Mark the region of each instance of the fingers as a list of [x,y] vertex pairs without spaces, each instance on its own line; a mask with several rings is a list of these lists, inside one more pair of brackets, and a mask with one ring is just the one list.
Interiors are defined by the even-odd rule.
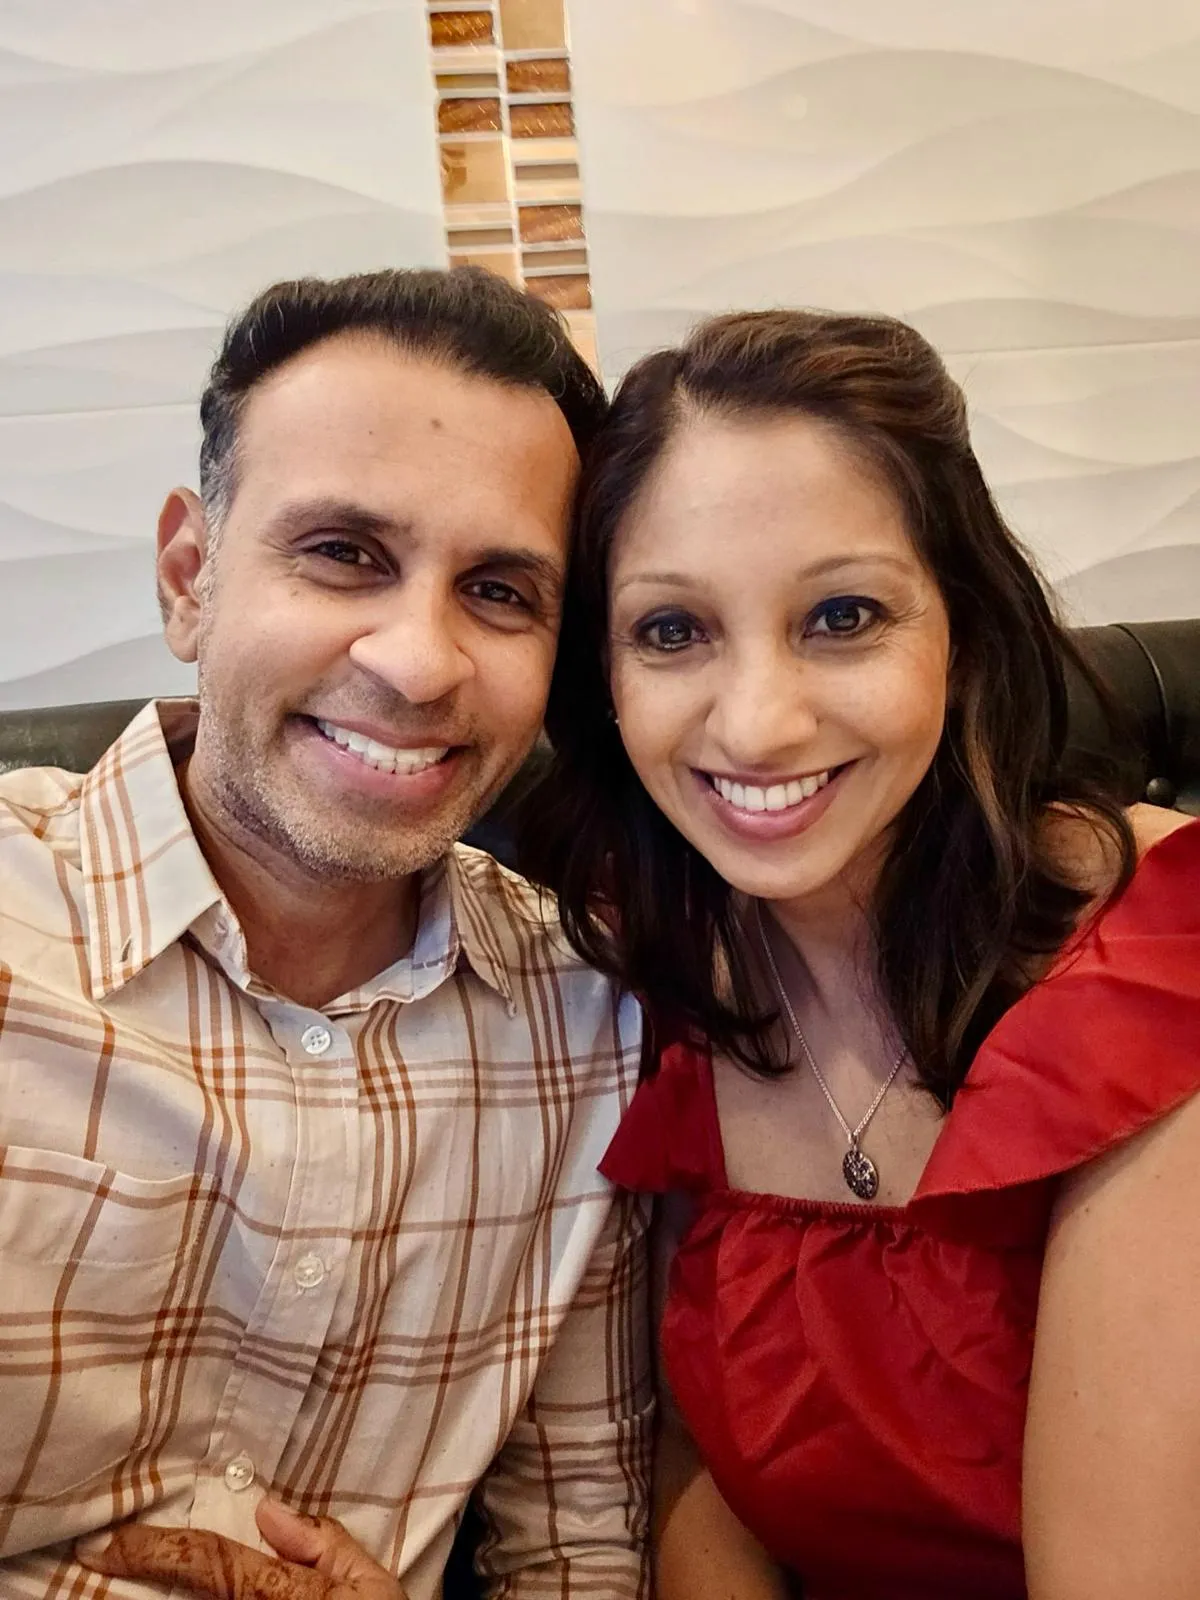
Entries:
[[345,1590],[366,1600],[404,1600],[403,1591],[397,1582],[365,1552],[340,1523],[335,1520],[304,1516],[289,1509],[276,1500],[268,1498],[261,1501],[256,1511],[256,1520],[265,1539],[284,1558],[313,1567],[330,1581],[333,1600]]
[[233,1540],[204,1530],[168,1529],[129,1523],[77,1544],[76,1553],[83,1566],[106,1575],[150,1580],[179,1587],[214,1600],[331,1600],[332,1585],[328,1577],[309,1568],[274,1559]]
[[280,1501],[267,1496],[256,1507],[256,1521],[263,1536],[278,1554],[288,1560],[315,1567],[329,1552],[339,1534],[350,1538],[335,1521],[300,1514],[283,1505]]

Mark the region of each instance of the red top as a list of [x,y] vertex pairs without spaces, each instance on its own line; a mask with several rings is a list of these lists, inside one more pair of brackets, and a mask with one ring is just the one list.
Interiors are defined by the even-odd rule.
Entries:
[[1015,1600],[1025,1594],[1019,1526],[1022,1440],[1045,1234],[1058,1179],[1170,1111],[1200,1088],[1200,825],[1199,821],[1166,836],[1145,855],[1129,888],[1058,960],[1050,973],[1006,1013],[979,1050],[910,1203],[901,1209],[801,1200],[729,1189],[708,1058],[683,1044],[665,1049],[657,1075],[641,1085],[601,1167],[621,1186],[651,1192],[690,1190],[698,1208],[673,1264],[661,1336],[667,1381],[726,1502],[779,1563],[802,1575],[808,1600]]

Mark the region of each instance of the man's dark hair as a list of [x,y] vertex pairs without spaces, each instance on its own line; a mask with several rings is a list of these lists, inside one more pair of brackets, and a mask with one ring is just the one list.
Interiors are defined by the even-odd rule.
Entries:
[[263,378],[303,350],[340,334],[357,333],[389,340],[401,349],[472,375],[519,387],[543,389],[560,408],[582,456],[602,422],[608,406],[601,384],[572,344],[563,320],[550,307],[482,268],[465,267],[446,271],[429,269],[387,270],[330,280],[307,278],[277,283],[263,292],[229,325],[201,401],[200,486],[206,511],[214,531],[227,513],[235,491],[238,422],[250,393]]

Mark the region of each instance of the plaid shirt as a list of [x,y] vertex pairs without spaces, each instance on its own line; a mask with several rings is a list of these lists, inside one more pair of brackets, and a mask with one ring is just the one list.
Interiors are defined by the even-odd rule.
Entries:
[[461,846],[424,878],[415,948],[378,978],[315,1012],[263,987],[248,970],[243,935],[192,834],[173,772],[195,729],[193,706],[149,706],[86,778],[38,768],[0,778],[0,1596],[144,1596],[142,1587],[88,1576],[71,1560],[69,1540],[122,1518],[211,1528],[257,1544],[253,1505],[269,1486],[295,1508],[336,1516],[401,1579],[412,1600],[432,1600],[463,1505],[478,1479],[488,1532],[480,1558],[498,1596],[629,1597],[643,1594],[650,1408],[642,1207],[615,1198],[595,1169],[635,1084],[639,1015],[539,920],[534,892],[485,855]]

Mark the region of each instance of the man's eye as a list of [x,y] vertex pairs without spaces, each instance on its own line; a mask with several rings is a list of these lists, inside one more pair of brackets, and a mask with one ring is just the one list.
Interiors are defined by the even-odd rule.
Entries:
[[477,598],[491,604],[529,609],[529,603],[525,596],[511,585],[498,580],[476,580],[470,587],[470,592]]
[[698,641],[703,633],[692,619],[682,614],[669,614],[649,619],[640,625],[636,632],[638,643],[652,650],[668,653],[677,652]]
[[374,566],[375,562],[368,552],[361,546],[349,540],[337,539],[325,539],[310,548],[310,552],[346,566]]
[[880,617],[879,608],[871,601],[855,597],[837,597],[824,603],[813,612],[806,631],[811,635],[820,635],[843,638],[856,637],[867,631]]

